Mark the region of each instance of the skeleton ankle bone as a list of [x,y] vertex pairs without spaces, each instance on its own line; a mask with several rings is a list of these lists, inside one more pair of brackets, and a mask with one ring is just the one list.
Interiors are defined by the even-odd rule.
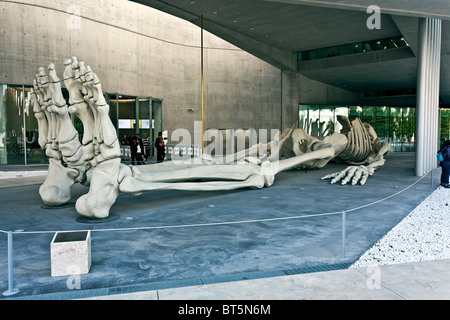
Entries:
[[41,198],[46,205],[51,206],[60,206],[66,204],[71,198],[71,188],[75,181],[75,177],[79,175],[79,171],[64,167],[60,160],[53,159],[49,159],[49,168],[47,176],[44,182],[40,187],[39,191]]
[[119,195],[119,180],[118,178],[120,170],[120,158],[102,162],[92,169],[92,176],[90,180],[90,187],[89,192],[78,199],[76,203],[76,209],[78,213],[89,218],[94,218],[99,219],[108,217],[110,209]]

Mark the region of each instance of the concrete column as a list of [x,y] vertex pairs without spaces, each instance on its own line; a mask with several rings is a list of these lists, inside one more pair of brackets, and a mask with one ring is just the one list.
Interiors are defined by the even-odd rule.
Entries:
[[299,91],[299,77],[297,72],[282,70],[281,73],[281,109],[280,130],[282,131],[285,129],[289,128],[293,125],[297,126],[298,122]]
[[423,176],[438,165],[435,154],[439,146],[439,97],[440,75],[441,43],[441,35],[442,21],[439,19],[419,18],[418,61],[417,92],[416,121],[416,176]]

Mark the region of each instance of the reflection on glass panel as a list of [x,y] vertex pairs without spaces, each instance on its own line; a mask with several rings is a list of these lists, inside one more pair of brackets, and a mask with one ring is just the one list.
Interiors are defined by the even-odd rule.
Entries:
[[[347,116],[351,122],[358,116],[364,123],[370,124],[377,134],[378,138],[391,144],[391,152],[414,152],[415,118],[415,108],[400,107],[396,108],[383,106],[373,107],[348,106],[302,105],[299,108],[299,126],[309,132],[310,134],[317,135],[323,132],[327,124],[334,122],[334,127],[330,126],[336,132],[340,134],[342,127],[337,120],[338,115]],[[441,112],[441,137],[450,137],[449,124],[450,112],[447,110]]]
[[154,99],[156,100],[152,100],[152,118],[153,116],[152,124],[152,128],[153,130],[152,135],[154,139],[153,140],[157,137],[159,132],[163,132],[163,107],[162,100],[160,100]]
[[105,98],[106,101],[109,106],[109,114],[111,121],[117,131],[118,128],[118,113],[117,115],[118,109],[117,111],[118,107],[117,95],[113,94],[114,95],[108,94],[104,94]]
[[338,56],[339,54],[339,47],[337,46],[333,47],[326,48],[320,49],[318,49],[318,59],[332,57]]
[[139,98],[139,129],[140,137],[142,138],[144,134],[146,134],[148,138],[149,137],[151,133],[151,119],[152,119],[150,114],[151,110],[151,98]]
[[362,117],[361,119],[363,123],[366,123],[372,126],[373,127],[375,127],[375,123],[376,107],[365,107],[362,112]]
[[308,122],[308,112],[309,106],[301,105],[299,107],[299,128],[305,128],[305,126]]
[[361,43],[357,43],[355,44],[349,44],[340,46],[340,52],[339,50],[340,55],[345,55],[358,53],[362,53],[363,44]]
[[398,108],[392,108],[391,106],[390,111],[390,117],[389,138],[389,142],[391,146],[391,151],[396,152],[401,152],[402,136],[402,130],[401,126],[402,122],[402,109],[397,107]]
[[376,132],[378,137],[382,140],[387,141],[389,137],[389,116],[390,108],[383,106],[382,107],[378,107],[376,108],[375,121],[375,126],[373,126],[373,127]]
[[349,113],[349,108],[340,106],[335,108],[335,119],[336,117],[335,126],[335,132],[340,133],[342,129],[342,125],[337,121],[337,116],[339,115],[343,116],[348,117]]
[[123,96],[119,95],[118,99],[119,109],[119,118],[118,122],[119,130],[119,137],[121,137],[121,140],[128,140],[136,135],[136,97],[131,97]]
[[402,111],[402,152],[414,152],[414,143],[415,125],[416,121],[415,116],[415,108],[403,108]]
[[361,120],[362,116],[362,108],[358,106],[350,106],[349,109],[349,113],[348,115],[350,122],[354,120],[355,118],[359,117]]
[[1,85],[0,88],[0,165],[8,164],[7,163],[7,151],[6,144],[7,140],[6,123],[6,114],[5,99],[4,99],[7,87],[5,85]]
[[25,88],[25,97],[26,95],[24,112],[25,118],[26,138],[25,142],[27,147],[26,160],[26,165],[37,164],[48,164],[48,158],[45,154],[45,152],[40,146],[38,142],[39,136],[38,123],[35,117],[33,110],[34,106],[30,96],[31,92],[31,88]]
[[320,115],[320,120],[321,126],[319,129],[319,136],[326,136],[326,135],[334,133],[334,125],[335,119],[334,110],[334,106],[321,106]]
[[320,106],[311,106],[309,107],[308,116],[308,122],[304,129],[310,134],[313,135],[317,132],[320,124]]
[[450,140],[450,109],[441,109],[440,112],[440,119],[441,127],[440,134],[441,146],[445,140]]
[[6,163],[1,164],[20,165],[25,164],[24,131],[25,131],[24,124],[24,94],[22,86],[3,86],[3,104],[2,108],[5,112],[5,126],[3,130],[3,144],[6,151]]

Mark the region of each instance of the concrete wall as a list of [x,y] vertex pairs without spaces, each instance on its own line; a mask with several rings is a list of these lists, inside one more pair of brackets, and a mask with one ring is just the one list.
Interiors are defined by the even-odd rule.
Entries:
[[310,79],[298,73],[299,91],[299,104],[307,104],[338,105],[359,105],[361,102],[361,94],[358,92],[353,92],[345,90],[325,84],[315,80]]
[[[89,64],[99,77],[105,92],[136,96],[150,96],[164,100],[164,129],[171,131],[178,128],[184,128],[193,132],[194,121],[201,121],[201,34],[199,28],[190,23],[148,7],[123,0],[60,0],[24,0],[20,1],[0,1],[0,83],[31,85],[37,69],[52,62],[56,65],[58,73],[62,79],[64,59],[75,56]],[[281,85],[282,79],[280,70],[212,35],[205,32],[205,73],[205,128],[281,128]],[[187,108],[192,108],[195,112],[188,112]]]
[[[201,121],[201,33],[199,28],[190,23],[146,6],[123,0],[24,0],[20,1],[0,1],[0,83],[9,84],[31,85],[38,67],[54,62],[62,79],[64,59],[75,56],[90,65],[100,78],[105,92],[136,96],[149,96],[164,100],[164,130],[169,130],[169,138],[174,129],[183,128],[189,130],[193,137],[194,121]],[[311,80],[295,72],[281,70],[208,33],[204,32],[204,109],[205,129],[212,128],[224,129],[229,128],[282,129],[298,124],[298,104],[350,104],[359,102],[359,95]]]

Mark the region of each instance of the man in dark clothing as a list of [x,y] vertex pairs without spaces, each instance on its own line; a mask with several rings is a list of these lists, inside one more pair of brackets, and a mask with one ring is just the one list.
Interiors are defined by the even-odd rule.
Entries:
[[121,145],[127,145],[128,147],[129,143],[129,140],[126,134],[124,134],[121,141]]
[[446,140],[444,143],[443,147],[441,149],[444,160],[442,161],[441,162],[442,169],[441,180],[441,186],[445,187],[446,188],[450,188],[449,180],[450,170],[450,140]]
[[142,154],[144,149],[143,146],[142,141],[137,138],[138,137],[133,137],[130,144],[131,159],[132,165],[135,165],[135,159],[137,163],[137,165],[142,165],[143,163],[143,156]]
[[148,158],[150,154],[150,141],[147,134],[145,133],[144,132],[144,136],[142,140],[144,148],[144,152],[145,160],[148,161]]
[[158,136],[155,140],[155,146],[157,150],[157,163],[162,163],[165,157],[165,148],[164,141],[162,136],[162,132],[160,132],[159,131]]

